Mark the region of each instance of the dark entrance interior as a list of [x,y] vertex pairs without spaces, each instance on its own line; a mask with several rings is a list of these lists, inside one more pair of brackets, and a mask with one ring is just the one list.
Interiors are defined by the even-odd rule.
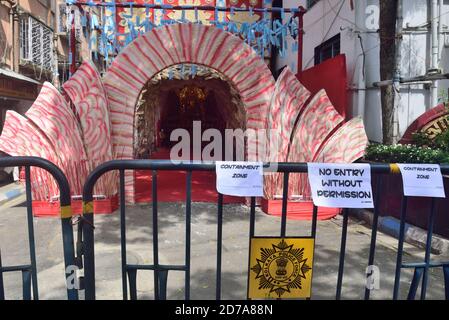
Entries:
[[[221,132],[228,128],[233,129],[245,129],[245,113],[238,93],[221,74],[209,68],[195,65],[173,66],[161,72],[148,82],[142,92],[136,108],[135,154],[135,158],[154,158],[155,154],[172,147],[178,141],[170,141],[170,134],[177,129],[186,129],[193,140],[193,121],[201,121],[201,134],[208,129],[215,129]],[[196,73],[192,75],[191,68],[196,67]],[[202,143],[203,146],[208,144],[208,141]]]
[[171,148],[176,142],[170,140],[170,135],[173,130],[180,129],[184,129],[189,132],[190,136],[193,137],[193,122],[201,121],[201,133],[208,129],[216,129],[223,133],[226,126],[226,121],[217,109],[218,102],[214,91],[197,85],[192,81],[187,81],[185,86],[168,92],[166,106],[162,108],[160,121],[161,125],[161,130],[163,138],[156,147]]
[[[246,116],[239,96],[237,92],[222,75],[209,68],[196,65],[172,66],[161,72],[148,82],[143,91],[136,107],[135,151],[135,158],[146,159],[170,159],[170,150],[178,141],[171,141],[170,137],[172,132],[177,129],[184,129],[190,134],[190,147],[192,148],[194,138],[198,144],[198,134],[202,135],[207,129],[215,129],[223,134],[226,129],[245,129]],[[185,171],[158,172],[158,200],[172,202],[185,200],[186,187],[184,182],[180,185],[179,181],[185,181]],[[195,172],[192,176],[192,201],[215,202],[217,198],[215,186],[215,175],[210,172]],[[151,172],[137,172],[135,178],[136,202],[149,202],[151,198]],[[225,203],[242,202],[241,198],[225,197]],[[201,121],[200,132],[194,135],[194,121]],[[202,150],[211,141],[201,141]],[[191,149],[190,159],[199,160],[194,154]],[[197,69],[195,73],[191,72],[193,68]]]

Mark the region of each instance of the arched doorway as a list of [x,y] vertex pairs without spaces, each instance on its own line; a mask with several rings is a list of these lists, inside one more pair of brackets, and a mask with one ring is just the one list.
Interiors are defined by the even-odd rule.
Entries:
[[[114,61],[104,79],[109,102],[111,119],[113,151],[116,159],[132,159],[135,154],[135,114],[136,106],[142,90],[157,74],[169,67],[182,64],[194,64],[206,67],[216,71],[223,76],[239,94],[245,115],[245,127],[251,129],[265,129],[270,102],[274,89],[274,78],[263,60],[256,54],[252,48],[239,38],[215,27],[195,24],[174,24],[155,29],[138,38],[121,52]],[[125,180],[126,186],[127,201],[134,202],[134,176],[128,172]],[[247,150],[249,156],[257,155],[257,149]]]
[[[239,94],[235,88],[218,72],[207,67],[188,64],[172,66],[162,71],[146,84],[137,102],[135,118],[134,158],[154,158],[154,153],[172,146],[178,142],[171,140],[171,135],[174,130],[181,129],[189,133],[192,140],[195,135],[201,136],[209,129],[219,130],[224,136],[225,129],[246,129],[246,113]],[[198,156],[191,153],[189,159],[202,160]],[[209,141],[202,141],[202,147],[209,143]],[[195,69],[196,73],[192,74],[191,69]],[[189,144],[193,146],[193,140]]]
[[[186,64],[172,66],[163,70],[150,80],[143,89],[136,106],[134,147],[136,159],[174,159],[172,152],[177,151],[175,157],[185,160],[216,160],[233,159],[225,152],[225,143],[218,143],[220,147],[216,148],[215,139],[207,134],[212,131],[221,133],[221,137],[225,137],[225,129],[246,129],[246,113],[237,90],[218,72],[204,66]],[[176,202],[185,200],[185,184],[179,184],[179,181],[185,181],[185,172],[181,171],[158,172],[158,199],[163,202]],[[215,202],[217,198],[215,176],[214,172],[193,172],[192,177],[192,199],[196,202]],[[146,203],[151,201],[151,186],[152,176],[150,171],[135,171],[135,203]],[[178,150],[179,138],[178,131],[188,133],[188,149]],[[234,197],[225,197],[225,203],[241,203],[242,199]],[[233,150],[232,157],[237,153]],[[181,142],[186,142],[184,137]]]

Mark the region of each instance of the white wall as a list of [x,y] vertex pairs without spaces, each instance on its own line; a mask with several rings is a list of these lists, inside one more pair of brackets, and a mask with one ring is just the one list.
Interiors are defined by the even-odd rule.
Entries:
[[[368,136],[373,141],[382,141],[380,91],[371,84],[380,80],[379,69],[378,6],[378,0],[354,0],[354,10],[350,6],[350,1],[342,0],[321,0],[306,13],[304,20],[305,27],[303,64],[306,69],[314,66],[314,48],[323,42],[340,33],[341,39],[341,47],[340,52],[346,54],[348,79],[349,109],[353,116],[363,116]],[[407,33],[403,35],[402,58],[402,76],[406,78],[425,74],[430,62],[430,35],[424,32],[411,34]],[[428,86],[421,85],[401,86],[398,114],[398,131],[400,137],[412,122],[430,107],[430,92]],[[424,25],[431,19],[428,11],[428,0],[403,0],[404,28]],[[289,53],[287,57],[278,59],[278,68],[288,64],[295,72],[297,58],[296,54]],[[441,65],[444,73],[449,67],[449,49],[443,48],[442,53]],[[449,0],[444,0],[444,6],[442,18],[444,24],[449,26]],[[284,0],[284,7],[296,7],[300,5],[306,6],[306,1]],[[439,81],[440,92],[447,91],[449,81]],[[360,42],[358,35],[363,39],[364,55],[362,53]],[[363,56],[365,57],[365,67],[363,72]]]

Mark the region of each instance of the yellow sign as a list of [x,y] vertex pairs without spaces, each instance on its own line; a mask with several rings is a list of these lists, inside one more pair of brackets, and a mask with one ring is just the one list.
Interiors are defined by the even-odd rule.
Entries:
[[312,270],[314,250],[314,238],[253,238],[251,240],[249,274],[248,298],[253,299],[276,299],[281,298],[286,299],[303,298],[307,298],[311,297]]

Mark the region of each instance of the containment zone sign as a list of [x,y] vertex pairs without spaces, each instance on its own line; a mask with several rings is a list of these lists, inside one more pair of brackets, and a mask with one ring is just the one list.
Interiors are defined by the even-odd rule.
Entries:
[[263,196],[263,162],[224,162],[216,161],[216,172],[217,178],[216,187],[218,192],[224,195],[250,197],[256,197]]
[[251,238],[249,274],[248,298],[253,299],[281,299],[308,298],[311,296],[311,287],[314,246],[314,238]]

